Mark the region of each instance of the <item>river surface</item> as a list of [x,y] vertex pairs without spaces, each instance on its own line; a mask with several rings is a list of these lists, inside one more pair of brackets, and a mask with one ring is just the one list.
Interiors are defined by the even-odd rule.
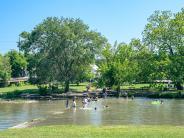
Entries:
[[[33,125],[35,126],[50,125],[75,124],[80,125],[172,125],[179,126],[184,125],[184,100],[164,100],[164,104],[157,105],[151,104],[152,99],[142,98],[137,98],[133,100],[129,99],[129,100],[122,98],[116,99],[118,98],[111,98],[107,99],[100,99],[96,102],[94,101],[89,104],[86,109],[83,109],[81,100],[77,100],[77,109],[65,109],[65,100],[51,101],[40,101],[33,103],[0,103],[0,131],[5,129],[27,121],[32,121],[30,120],[38,118],[45,119]],[[69,101],[70,105],[73,101]],[[109,107],[103,107],[107,105]],[[94,109],[96,106],[96,110]]]

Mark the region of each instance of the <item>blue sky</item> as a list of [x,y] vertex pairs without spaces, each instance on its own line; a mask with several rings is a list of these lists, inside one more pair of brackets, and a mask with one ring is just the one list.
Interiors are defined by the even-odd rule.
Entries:
[[170,10],[173,12],[178,12],[184,5],[184,0],[0,0],[0,53],[5,53],[11,49],[16,49],[19,34],[23,31],[31,31],[35,25],[39,24],[42,20],[49,16],[66,17],[71,17],[78,18],[82,19],[85,23],[89,25],[91,29],[100,32],[105,36],[106,36],[110,43],[114,43],[114,41],[123,42],[129,42],[133,38],[141,38],[141,32],[143,31],[144,27],[147,22],[147,18],[156,10]]

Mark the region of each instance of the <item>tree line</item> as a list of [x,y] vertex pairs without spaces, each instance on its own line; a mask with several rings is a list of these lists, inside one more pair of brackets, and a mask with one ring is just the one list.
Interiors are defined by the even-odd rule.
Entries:
[[184,9],[181,9],[181,11],[175,14],[169,11],[156,11],[148,18],[148,22],[145,27],[142,33],[142,40],[136,38],[132,39],[130,43],[121,43],[115,42],[114,45],[109,44],[107,39],[101,33],[91,30],[81,19],[49,17],[39,24],[30,32],[23,31],[20,35],[20,40],[18,43],[19,52],[15,51],[11,51],[3,56],[0,56],[0,78],[5,82],[11,77],[17,77],[24,76],[27,70],[30,77],[30,82],[38,84],[63,83],[65,92],[69,91],[69,84],[72,82],[78,82],[85,78],[92,78],[91,67],[92,63],[98,65],[98,73],[95,75],[99,86],[104,87],[116,87],[118,91],[121,85],[128,83],[133,83],[152,82],[156,80],[172,80],[178,90],[183,89],[184,71]]

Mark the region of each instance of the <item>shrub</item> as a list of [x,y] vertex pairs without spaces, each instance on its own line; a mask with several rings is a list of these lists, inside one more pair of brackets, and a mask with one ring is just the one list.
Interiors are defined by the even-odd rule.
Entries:
[[48,94],[49,90],[48,91],[48,86],[46,85],[38,85],[39,93],[39,94],[44,96]]

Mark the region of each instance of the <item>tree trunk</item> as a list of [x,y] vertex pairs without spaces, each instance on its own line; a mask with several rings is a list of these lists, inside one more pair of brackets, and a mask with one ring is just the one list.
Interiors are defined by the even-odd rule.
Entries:
[[183,90],[183,87],[181,82],[176,82],[175,87],[176,85],[177,90]]
[[118,85],[117,88],[117,97],[120,97],[120,85]]
[[69,91],[69,81],[65,81],[65,86],[64,91],[65,93]]

